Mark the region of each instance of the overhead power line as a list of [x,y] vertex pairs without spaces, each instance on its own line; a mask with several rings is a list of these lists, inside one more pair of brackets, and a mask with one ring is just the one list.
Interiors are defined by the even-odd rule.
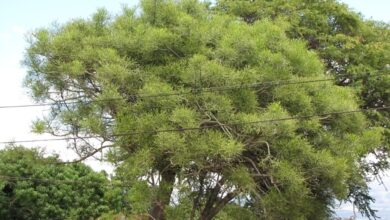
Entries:
[[[279,86],[288,85],[303,84],[320,82],[333,81],[336,79],[334,78],[326,78],[324,79],[317,79],[301,81],[287,80],[267,81],[259,83],[248,84],[244,84],[225,86],[214,87],[194,88],[194,91],[180,92],[164,93],[160,93],[152,94],[142,93],[134,94],[133,97],[144,98],[153,98],[173,96],[178,96],[182,95],[195,94],[198,92],[202,93],[222,91],[239,89],[252,88],[256,88],[256,87],[269,85],[270,86]],[[12,105],[4,105],[0,106],[0,109],[15,108],[19,108],[40,107],[57,105],[66,104],[70,105],[74,104],[87,103],[91,103],[108,102],[112,101],[125,100],[121,97],[119,98],[111,98],[107,99],[91,100],[82,102],[78,101],[62,101],[47,103],[30,104]],[[365,77],[373,77],[385,75],[389,73],[380,73],[382,74],[369,75]],[[346,76],[346,77],[351,75],[339,75],[338,77]]]
[[[305,119],[317,117],[322,117],[332,115],[352,114],[353,113],[372,111],[378,111],[383,110],[390,109],[390,107],[380,107],[376,108],[361,109],[342,111],[308,115],[304,116],[294,116],[282,118],[270,119],[256,121],[244,122],[235,122],[225,125],[230,126],[234,126],[248,124],[253,124],[268,123],[300,119]],[[173,132],[183,132],[188,131],[201,130],[211,128],[220,127],[220,125],[207,125],[209,126],[197,127],[190,127],[178,129],[167,129],[155,130],[132,132],[120,133],[109,135],[115,137],[129,136],[133,135],[148,134],[162,133]],[[4,141],[0,142],[0,144],[8,144],[23,143],[42,142],[59,141],[63,141],[79,139],[83,139],[102,138],[98,135],[89,135],[91,136],[75,137],[52,138],[46,139],[36,139],[26,140]]]

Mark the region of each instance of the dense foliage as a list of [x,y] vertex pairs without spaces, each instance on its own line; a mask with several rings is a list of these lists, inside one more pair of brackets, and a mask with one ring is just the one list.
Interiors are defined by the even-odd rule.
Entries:
[[[275,1],[258,0],[256,1],[242,1],[220,0],[218,3],[218,8],[223,11],[239,16],[247,23],[252,23],[258,20],[265,19],[277,20],[282,19],[288,21],[290,26],[286,31],[290,38],[304,39],[307,43],[308,48],[316,51],[324,62],[329,73],[339,76],[339,85],[347,85],[351,84],[358,88],[364,102],[362,107],[369,107],[388,106],[390,101],[388,88],[390,87],[388,75],[390,62],[390,35],[389,24],[381,22],[363,20],[362,16],[350,10],[346,5],[334,0],[321,1],[303,0],[283,1],[285,0]],[[375,73],[384,73],[378,77],[369,78],[368,75],[375,75]]]
[[[388,23],[369,20],[364,20],[360,14],[352,11],[345,5],[334,0],[320,1],[303,0],[283,1],[267,1],[263,0],[251,1],[241,1],[219,0],[218,5],[219,10],[239,16],[247,23],[252,23],[257,20],[266,19],[276,20],[280,19],[288,21],[290,25],[286,32],[290,38],[306,40],[308,49],[315,50],[324,63],[328,73],[334,75],[338,80],[337,84],[343,86],[351,86],[361,99],[360,105],[361,109],[386,107],[390,106],[390,79],[389,75],[390,67],[390,27]],[[361,165],[364,166],[364,173],[378,174],[389,167],[388,156],[388,149],[390,141],[390,110],[384,110],[376,112],[367,112],[366,116],[370,119],[373,125],[383,127],[387,141],[373,149],[376,160],[372,161],[361,161]],[[358,206],[362,206],[361,200],[365,197],[357,198],[354,202]]]
[[30,220],[41,219],[79,219],[81,220],[98,217],[102,213],[108,211],[109,207],[105,199],[105,192],[108,191],[107,185],[108,181],[106,177],[103,173],[95,173],[88,167],[82,164],[75,164],[67,165],[59,164],[60,161],[54,157],[44,157],[41,152],[20,147],[10,147],[0,151],[0,219],[7,219],[11,220],[22,219]]
[[[325,65],[327,73],[334,75],[338,80],[337,84],[343,86],[349,86],[353,88],[360,98],[360,107],[364,109],[369,108],[388,107],[390,103],[390,27],[388,23],[368,20],[364,20],[361,15],[350,10],[347,6],[335,0],[317,1],[308,0],[276,1],[257,0],[253,1],[219,0],[218,5],[219,10],[239,16],[244,22],[251,23],[263,19],[279,20],[286,20],[290,24],[286,31],[289,37],[295,39],[302,39],[307,41],[307,48],[316,51]],[[367,117],[372,121],[374,125],[383,127],[387,136],[387,146],[378,147],[375,153],[378,160],[375,164],[367,164],[367,169],[376,173],[389,166],[387,159],[387,149],[390,138],[390,110],[375,112],[367,112]]]
[[[260,16],[264,8],[259,0],[237,6],[239,1],[222,1],[215,7],[192,0],[173,1],[163,0],[143,0],[139,15],[135,10],[126,8],[118,16],[111,16],[104,10],[100,10],[88,20],[74,20],[60,26],[37,30],[31,37],[25,62],[29,70],[26,83],[36,101],[55,101],[51,114],[35,123],[35,131],[60,135],[69,135],[79,139],[74,144],[75,150],[84,158],[108,148],[107,159],[117,164],[117,175],[131,183],[127,198],[133,214],[150,215],[152,219],[326,219],[331,215],[335,199],[357,201],[358,208],[368,216],[376,215],[369,207],[371,199],[367,193],[367,178],[371,173],[364,159],[368,154],[381,150],[384,156],[388,146],[384,135],[386,128],[376,120],[371,120],[361,112],[346,114],[327,114],[332,112],[353,111],[361,108],[359,96],[363,93],[364,107],[368,106],[373,94],[357,92],[357,86],[353,88],[342,86],[343,81],[300,83],[328,78],[327,69],[336,74],[383,68],[382,55],[372,54],[372,60],[378,60],[378,68],[371,63],[364,66],[342,64],[347,49],[320,37],[313,42],[329,42],[322,50],[298,38],[311,39],[309,33],[316,28],[326,31],[325,27],[318,26],[300,12],[289,20],[271,14]],[[382,100],[388,99],[388,76],[377,79],[367,77],[362,91],[381,86],[375,94]],[[386,33],[387,29],[364,23],[359,17],[340,6],[344,12],[376,31]],[[322,11],[319,0],[317,4],[304,4],[306,12]],[[375,52],[364,47],[357,41],[352,49]],[[244,17],[242,11],[231,10],[254,10],[254,17]],[[330,30],[329,36],[351,41],[347,35],[333,35]],[[385,57],[388,42],[384,37],[384,45],[379,45]],[[375,111],[369,111],[369,116],[387,117]],[[302,1],[282,1],[291,7]],[[264,1],[273,8],[281,1]],[[351,50],[350,55],[356,54],[356,64],[360,52]],[[320,24],[324,15],[319,14],[317,19]],[[278,12],[272,9],[263,13]],[[339,3],[328,1],[338,7]],[[308,50],[309,46],[319,51]]]

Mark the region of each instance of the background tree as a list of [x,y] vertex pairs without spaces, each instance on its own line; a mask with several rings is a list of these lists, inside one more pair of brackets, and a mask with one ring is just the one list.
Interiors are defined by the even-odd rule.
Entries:
[[[272,1],[259,0],[255,1],[242,1],[220,0],[218,4],[218,10],[240,16],[246,23],[252,23],[260,19],[283,20],[288,21],[289,27],[285,30],[289,37],[295,39],[304,39],[307,43],[307,48],[316,52],[320,57],[325,66],[328,73],[338,78],[338,85],[345,86],[350,86],[355,89],[361,100],[360,106],[362,109],[390,106],[390,76],[389,72],[390,64],[390,31],[389,24],[383,22],[363,19],[362,15],[355,12],[348,8],[347,5],[335,0],[320,1],[316,0],[298,0],[288,1],[284,0]],[[374,126],[380,126],[384,128],[388,139],[382,146],[378,146],[373,153],[377,156],[378,162],[371,164],[367,164],[367,169],[371,172],[376,174],[389,166],[388,160],[389,133],[389,110],[372,113],[368,112],[367,116],[372,122]]]
[[[322,1],[302,0],[287,1],[283,0],[275,1],[266,1],[262,0],[254,1],[242,1],[220,0],[218,3],[218,9],[239,16],[248,23],[252,23],[257,20],[266,19],[278,20],[279,19],[287,20],[290,25],[287,31],[288,36],[292,38],[303,39],[307,41],[307,47],[316,51],[324,62],[329,73],[339,77],[339,85],[352,85],[358,89],[363,99],[362,107],[368,107],[389,106],[389,93],[385,88],[389,88],[388,79],[388,72],[390,61],[390,32],[388,23],[369,20],[364,20],[361,15],[349,9],[346,5],[335,0]],[[377,77],[368,78],[367,75],[380,73],[384,74]]]
[[342,87],[322,79],[327,78],[326,69],[317,54],[307,49],[306,42],[289,38],[286,34],[292,25],[285,21],[261,19],[246,22],[234,15],[216,10],[209,5],[195,1],[143,0],[140,14],[126,8],[116,17],[101,9],[88,20],[75,20],[60,26],[35,31],[31,36],[25,62],[29,70],[25,83],[37,101],[50,101],[54,103],[51,114],[35,123],[36,131],[75,138],[71,144],[83,159],[108,149],[107,158],[118,165],[117,175],[133,184],[128,195],[132,213],[149,214],[151,219],[223,219],[230,213],[238,213],[248,219],[326,219],[331,215],[335,199],[362,199],[359,207],[368,217],[375,214],[369,207],[371,197],[361,197],[367,195],[366,173],[362,164],[365,157],[382,145],[384,128],[369,123],[365,115],[359,112],[348,114],[331,113],[359,110],[359,105],[353,89]]
[[[316,51],[324,63],[328,73],[337,77],[339,86],[352,86],[361,99],[360,107],[364,109],[390,106],[390,78],[389,74],[390,54],[390,31],[388,23],[366,20],[359,14],[349,9],[346,5],[334,0],[324,1],[297,0],[291,1],[282,0],[278,1],[241,1],[219,0],[218,9],[238,16],[248,23],[252,23],[257,20],[266,19],[276,20],[280,19],[288,21],[290,27],[285,31],[290,38],[306,40],[308,49]],[[361,165],[365,167],[365,172],[377,175],[389,167],[388,154],[390,135],[389,127],[390,119],[389,110],[377,112],[367,112],[367,116],[374,126],[382,126],[388,139],[381,143],[371,152],[375,157],[375,161],[361,161]],[[358,206],[367,206],[358,198],[354,203]],[[365,197],[367,193],[361,193],[360,198]]]
[[59,164],[60,161],[55,157],[44,157],[42,153],[36,150],[27,149],[19,146],[9,147],[0,151],[0,219],[86,219],[98,217],[103,212],[108,211],[108,205],[104,197],[106,191],[108,191],[107,185],[108,181],[106,177],[103,173],[95,173],[88,166],[81,164],[68,164],[70,165]]

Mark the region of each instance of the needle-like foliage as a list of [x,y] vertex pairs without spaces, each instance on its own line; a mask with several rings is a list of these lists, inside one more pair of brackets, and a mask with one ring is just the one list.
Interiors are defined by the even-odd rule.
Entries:
[[[133,214],[148,215],[153,219],[325,219],[331,216],[335,199],[358,201],[359,209],[370,217],[375,214],[369,207],[371,198],[367,194],[368,167],[364,160],[367,155],[386,146],[381,126],[370,121],[365,114],[358,112],[347,114],[326,114],[332,112],[359,110],[360,100],[355,90],[327,81],[286,85],[268,82],[285,80],[296,82],[328,78],[327,70],[329,63],[324,62],[323,54],[308,49],[306,41],[291,38],[308,22],[316,22],[310,19],[300,21],[299,13],[291,21],[272,15],[262,16],[262,7],[252,7],[251,3],[222,1],[215,6],[193,0],[174,1],[166,0],[142,0],[140,11],[126,8],[119,15],[113,16],[101,9],[88,20],[74,20],[62,25],[48,29],[39,29],[32,34],[25,61],[29,71],[25,81],[35,99],[56,101],[50,115],[35,123],[38,131],[61,135],[72,135],[76,138],[72,145],[83,158],[104,149],[109,149],[107,158],[118,165],[116,174],[133,183],[128,197]],[[78,138],[89,135],[100,136],[94,140]],[[264,1],[272,5],[274,1]],[[360,68],[350,68],[356,72]],[[373,115],[383,115],[372,111]]]

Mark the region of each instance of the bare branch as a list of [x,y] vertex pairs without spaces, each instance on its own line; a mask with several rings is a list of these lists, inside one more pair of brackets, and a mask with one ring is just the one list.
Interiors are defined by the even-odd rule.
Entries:
[[79,163],[93,156],[97,153],[101,151],[106,148],[113,147],[115,146],[113,145],[107,145],[96,149],[92,152],[91,152],[88,154],[76,160],[64,162],[59,162],[59,164],[68,164]]

